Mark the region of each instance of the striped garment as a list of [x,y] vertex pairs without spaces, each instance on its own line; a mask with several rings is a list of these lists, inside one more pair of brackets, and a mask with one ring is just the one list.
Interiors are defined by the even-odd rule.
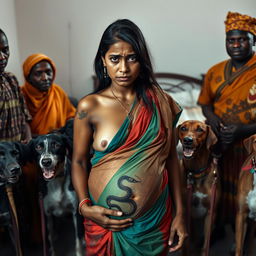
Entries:
[[[88,183],[90,195],[94,204],[108,208],[120,210],[124,213],[122,217],[114,217],[117,218],[133,218],[133,225],[125,230],[118,232],[113,232],[105,229],[88,219],[84,220],[86,247],[86,255],[108,256],[109,255],[139,255],[143,256],[152,255],[167,255],[168,249],[168,241],[172,217],[171,216],[171,202],[168,184],[168,175],[165,167],[165,163],[170,151],[170,145],[172,133],[180,112],[178,105],[173,101],[171,97],[163,93],[160,89],[155,88],[147,93],[148,97],[153,102],[153,108],[149,109],[139,102],[135,102],[130,114],[133,116],[133,122],[127,117],[106,150],[102,152],[96,151],[92,159],[92,168],[89,178]],[[101,191],[100,196],[96,198],[99,191]],[[106,176],[109,172],[111,173],[108,177]]]
[[26,122],[32,120],[28,110],[24,100],[23,94],[21,92],[18,82],[16,78],[13,74],[8,72],[5,72],[0,75],[0,141],[20,141],[21,139],[22,132],[24,128]]

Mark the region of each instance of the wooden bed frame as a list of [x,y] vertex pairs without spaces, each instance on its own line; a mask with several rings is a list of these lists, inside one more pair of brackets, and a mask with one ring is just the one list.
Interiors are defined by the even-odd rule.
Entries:
[[156,80],[163,89],[168,92],[173,93],[181,91],[185,91],[189,89],[192,89],[201,88],[203,81],[203,75],[201,79],[199,79],[194,77],[181,74],[173,73],[155,73]]

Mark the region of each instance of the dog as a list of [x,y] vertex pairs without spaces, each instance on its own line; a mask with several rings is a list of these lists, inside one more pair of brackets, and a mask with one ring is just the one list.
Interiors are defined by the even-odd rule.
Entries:
[[[245,238],[247,233],[247,238],[248,246],[247,245],[248,255],[255,255],[252,251],[252,246],[250,246],[253,239],[255,230],[256,214],[256,134],[255,134],[244,140],[244,145],[249,155],[242,165],[241,170],[239,176],[236,201],[237,203],[236,226],[235,230],[236,250],[235,256],[240,256],[244,255],[244,246]],[[250,227],[249,233],[247,231],[247,227]]]
[[[14,193],[16,188],[15,185],[19,180],[22,174],[22,170],[21,166],[25,163],[28,158],[28,149],[26,145],[16,142],[0,142],[0,225],[7,227],[13,244],[15,247],[16,255],[22,255],[19,225],[18,216],[16,208],[21,208],[17,207],[15,202]],[[19,194],[22,191],[18,191]]]
[[[214,209],[211,216],[210,211],[211,203],[213,199],[213,184],[215,187],[216,194],[214,195],[215,205],[217,205],[220,197],[220,183],[216,181],[218,175],[217,166],[217,161],[212,159],[210,148],[217,142],[217,138],[209,126],[202,122],[193,120],[189,120],[184,122],[177,127],[177,133],[178,139],[181,143],[182,149],[181,169],[184,182],[187,180],[187,189],[184,189],[184,197],[189,194],[191,198],[186,198],[187,204],[187,209],[190,215],[188,218],[189,239],[186,247],[183,251],[183,255],[192,255],[191,244],[195,245],[194,251],[199,247],[201,247],[201,255],[208,255],[210,235],[212,231],[211,222],[212,224],[216,214]],[[200,232],[199,226],[203,227]],[[201,241],[203,241],[203,248],[201,245]],[[199,255],[198,251],[195,255]]]
[[68,215],[72,215],[72,221],[74,226],[75,240],[75,255],[81,255],[81,251],[82,249],[80,240],[78,236],[77,212],[78,202],[76,195],[71,183],[71,161],[68,153],[70,145],[65,135],[58,133],[50,133],[50,134],[38,136],[39,137],[33,139],[30,144],[34,153],[37,163],[41,170],[42,174],[44,187],[43,200],[43,206],[47,224],[48,238],[50,245],[50,249],[51,255],[56,255],[56,251],[54,246],[53,237],[57,235],[54,231],[54,217],[64,217]]

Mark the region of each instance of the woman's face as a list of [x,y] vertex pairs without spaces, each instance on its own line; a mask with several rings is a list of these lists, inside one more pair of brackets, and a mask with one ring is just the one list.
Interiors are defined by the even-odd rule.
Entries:
[[106,53],[102,59],[103,63],[107,70],[108,75],[112,81],[111,85],[116,85],[120,86],[125,87],[133,86],[134,82],[137,78],[139,74],[140,70],[140,64],[137,59],[135,52],[130,44],[126,42],[120,40],[112,45]]
[[32,67],[29,77],[29,81],[31,84],[33,86],[39,90],[43,92],[48,91],[51,86],[53,82],[54,74],[53,69],[49,62],[47,61],[41,61]]

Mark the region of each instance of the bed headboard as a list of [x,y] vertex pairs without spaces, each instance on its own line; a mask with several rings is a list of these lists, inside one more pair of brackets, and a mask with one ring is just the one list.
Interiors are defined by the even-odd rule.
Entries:
[[159,84],[167,93],[171,95],[174,100],[184,109],[181,115],[178,123],[188,120],[195,120],[204,121],[205,119],[202,113],[201,107],[197,105],[197,101],[203,82],[203,74],[201,79],[181,74],[171,73],[155,73],[156,80]]
[[155,76],[160,86],[166,91],[171,93],[175,93],[180,91],[184,91],[192,89],[200,89],[202,85],[203,81],[203,79],[204,78],[200,79],[194,77],[181,74],[173,73],[155,73]]

